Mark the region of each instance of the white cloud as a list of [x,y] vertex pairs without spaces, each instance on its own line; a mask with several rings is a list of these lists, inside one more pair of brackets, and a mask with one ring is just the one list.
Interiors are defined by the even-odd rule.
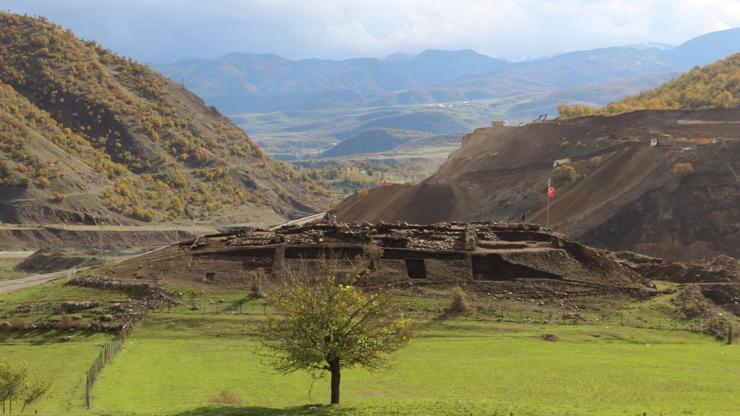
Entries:
[[0,8],[46,16],[72,29],[84,37],[95,39],[117,51],[152,63],[195,57],[213,57],[233,51],[271,52],[291,57],[323,57],[382,56],[396,51],[415,52],[429,48],[452,49],[470,48],[493,56],[516,57],[543,55],[566,51],[649,41],[677,44],[703,33],[740,26],[740,0],[380,0],[64,0],[0,0]]

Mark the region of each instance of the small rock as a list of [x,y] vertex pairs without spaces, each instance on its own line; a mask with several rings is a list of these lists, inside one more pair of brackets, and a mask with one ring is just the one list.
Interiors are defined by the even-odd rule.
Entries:
[[61,339],[62,342],[68,342],[72,339],[71,336],[63,336]]

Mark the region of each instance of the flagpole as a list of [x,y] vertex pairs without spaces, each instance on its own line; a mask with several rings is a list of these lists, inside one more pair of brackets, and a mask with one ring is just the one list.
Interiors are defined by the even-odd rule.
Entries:
[[551,180],[549,177],[548,180],[547,191],[546,196],[547,200],[546,219],[546,228],[549,228],[549,219],[550,197]]

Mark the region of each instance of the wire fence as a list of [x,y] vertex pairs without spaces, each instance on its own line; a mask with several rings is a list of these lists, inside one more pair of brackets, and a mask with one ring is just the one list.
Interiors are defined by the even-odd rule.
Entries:
[[85,404],[87,409],[90,409],[92,397],[92,390],[93,386],[104,366],[112,360],[122,349],[125,342],[133,331],[135,321],[132,319],[124,325],[114,340],[111,341],[104,345],[102,350],[87,372],[85,396]]

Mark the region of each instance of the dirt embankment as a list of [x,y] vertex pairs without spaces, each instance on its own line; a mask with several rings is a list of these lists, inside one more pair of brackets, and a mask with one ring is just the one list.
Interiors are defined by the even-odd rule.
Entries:
[[0,226],[0,251],[27,250],[35,250],[45,248],[57,250],[67,247],[75,247],[94,248],[100,250],[121,250],[135,248],[141,250],[158,247],[174,243],[181,240],[195,238],[196,233],[190,231],[160,228],[154,228],[150,229],[133,227],[127,228],[86,227],[68,228],[46,227]]
[[[347,198],[333,212],[341,221],[404,221],[424,223],[447,221],[519,220],[524,214],[528,221],[544,225],[547,221],[545,184],[551,177],[557,192],[549,211],[549,224],[556,230],[585,242],[614,249],[639,251],[674,259],[699,259],[718,254],[740,257],[740,182],[737,175],[740,170],[740,109],[690,111],[640,111],[611,117],[597,116],[511,127],[480,128],[465,137],[462,145],[433,176],[418,185],[386,186]],[[554,169],[554,161],[564,159],[566,168]],[[651,146],[651,139],[659,140],[659,146]],[[687,169],[676,169],[677,164],[683,164]]]

